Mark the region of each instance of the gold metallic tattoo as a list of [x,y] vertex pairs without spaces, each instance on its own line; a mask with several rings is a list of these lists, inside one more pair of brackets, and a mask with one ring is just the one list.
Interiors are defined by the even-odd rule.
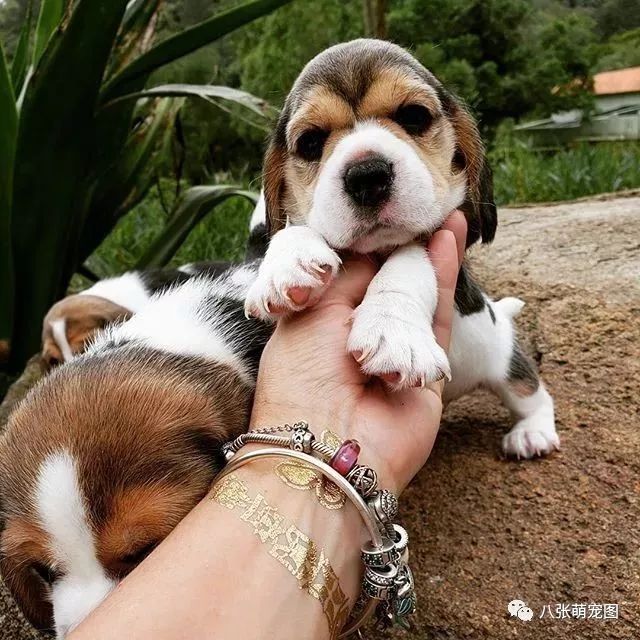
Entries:
[[[346,502],[346,496],[337,485],[323,475],[314,468],[299,461],[288,461],[279,463],[275,467],[275,474],[289,487],[299,490],[315,490],[316,496],[320,504],[327,509],[332,510],[341,509]],[[321,433],[321,441],[337,449],[342,443],[339,437],[330,431],[326,430]]]
[[307,536],[269,504],[261,493],[251,497],[244,482],[232,473],[212,489],[211,497],[214,501],[230,510],[240,510],[240,519],[251,525],[254,533],[265,544],[269,546],[269,554],[290,572],[296,578],[299,587],[320,602],[329,626],[331,639],[337,638],[349,615],[348,599],[340,587],[338,578],[323,551]]

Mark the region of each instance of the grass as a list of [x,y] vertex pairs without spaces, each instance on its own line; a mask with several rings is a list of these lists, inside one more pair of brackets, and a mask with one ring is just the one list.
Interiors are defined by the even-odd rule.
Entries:
[[[490,152],[494,175],[496,201],[501,205],[529,202],[558,201],[628,188],[640,187],[640,143],[603,143],[596,145],[581,145],[553,153],[533,150],[528,143],[510,136]],[[122,219],[110,235],[89,260],[89,266],[100,277],[113,276],[132,268],[151,241],[161,230],[167,218],[159,196],[158,189],[154,187],[143,202]],[[172,261],[172,266],[200,260],[239,260],[243,257],[251,208],[247,201],[233,198],[214,210],[192,232]],[[170,200],[171,185],[168,181],[161,184],[165,201]],[[72,284],[72,290],[77,290],[88,285],[77,277]],[[227,177],[223,181],[229,183],[239,182]],[[240,183],[248,183],[245,178]]]
[[534,202],[561,201],[607,192],[640,187],[640,142],[583,144],[553,152],[533,150],[528,142],[512,137],[508,143],[502,143],[490,153],[494,176],[496,202],[500,205]]
[[[87,262],[90,269],[102,278],[116,275],[133,268],[151,242],[161,231],[168,217],[163,207],[157,187],[153,187],[143,201],[123,218]],[[247,199],[233,198],[214,209],[191,233],[181,248],[171,261],[170,266],[176,266],[200,260],[222,260],[237,261],[242,259],[248,235],[248,226],[252,208]],[[171,186],[168,181],[161,184],[165,202],[170,198]],[[83,287],[81,281],[72,283],[72,289]],[[235,181],[225,180],[230,183]]]

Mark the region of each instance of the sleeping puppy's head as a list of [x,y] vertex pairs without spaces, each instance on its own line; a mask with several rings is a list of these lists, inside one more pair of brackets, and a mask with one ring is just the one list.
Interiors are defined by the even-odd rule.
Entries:
[[102,297],[83,293],[68,296],[57,302],[50,309],[43,320],[42,335],[42,359],[48,368],[62,363],[83,352],[98,331],[111,323],[128,319],[132,314],[130,310]]
[[335,249],[349,249],[364,253],[391,248],[435,231],[454,208],[461,206],[468,220],[468,245],[480,239],[487,243],[493,239],[497,222],[490,174],[477,126],[462,104],[427,70],[404,49],[384,41],[362,39],[331,47],[314,58],[299,75],[286,101],[265,159],[263,183],[271,234],[284,226],[288,217],[294,223],[305,223],[319,232]]
[[60,639],[73,630],[140,561],[154,549],[205,494],[215,474],[224,465],[219,445],[238,435],[247,419],[251,390],[229,367],[186,356],[179,356],[133,347],[105,357],[87,354],[55,369],[32,390],[13,413],[0,445],[0,492],[2,523],[0,534],[0,570],[4,580],[27,619],[40,630],[53,630]]

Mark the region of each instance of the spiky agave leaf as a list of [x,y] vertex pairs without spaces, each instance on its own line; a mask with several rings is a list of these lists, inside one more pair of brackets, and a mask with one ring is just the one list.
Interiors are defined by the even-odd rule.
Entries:
[[20,95],[23,86],[30,57],[31,32],[32,26],[32,3],[28,2],[27,8],[24,22],[20,33],[11,68],[11,76],[13,87],[13,92],[15,96]]
[[145,83],[151,72],[192,52],[214,41],[259,17],[266,15],[284,4],[288,4],[292,0],[251,0],[251,1],[218,14],[159,43],[107,81],[101,96],[102,103],[108,102],[121,95],[138,91]]
[[75,265],[82,213],[79,206],[84,196],[80,191],[89,167],[96,139],[94,111],[108,57],[126,6],[126,0],[78,0],[68,20],[54,33],[45,50],[28,87],[22,107],[16,147],[12,210],[12,234],[15,264],[31,266],[16,273],[16,289],[30,294],[15,297],[10,367],[17,371],[38,347],[40,338],[40,320],[54,300],[63,292]]
[[0,111],[3,115],[3,122],[0,128],[0,340],[9,339],[12,322],[13,296],[14,286],[12,260],[11,233],[11,209],[15,148],[18,120],[14,93],[3,49],[0,44]]
[[184,242],[190,233],[201,220],[217,206],[231,197],[241,197],[249,200],[253,205],[257,204],[258,194],[238,187],[226,185],[214,185],[193,187],[187,190],[177,204],[165,229],[147,250],[137,264],[136,268],[141,269],[165,266]]
[[174,121],[182,105],[182,100],[161,99],[148,101],[139,107],[136,117],[137,124],[132,130],[120,152],[113,159],[112,165],[97,178],[91,189],[91,197],[80,243],[79,257],[83,261],[96,249],[118,220],[143,198],[154,181],[158,164],[171,139]]

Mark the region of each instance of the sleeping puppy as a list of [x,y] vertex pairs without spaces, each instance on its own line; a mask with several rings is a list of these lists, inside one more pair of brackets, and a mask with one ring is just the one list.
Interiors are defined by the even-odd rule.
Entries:
[[456,310],[449,359],[436,342],[431,327],[437,300],[436,277],[423,243],[456,207],[464,211],[468,224],[467,246],[493,240],[497,223],[491,177],[476,123],[458,100],[427,70],[401,47],[378,40],[358,40],[324,50],[304,68],[287,98],[265,158],[263,185],[271,242],[257,280],[248,292],[246,313],[268,320],[308,307],[318,300],[340,266],[339,251],[382,254],[387,259],[370,285],[362,304],[355,310],[347,347],[367,374],[381,378],[395,389],[417,386],[446,377],[445,401],[450,401],[480,385],[493,389],[515,415],[516,425],[503,439],[504,452],[525,458],[550,452],[559,445],[554,422],[553,402],[516,340],[512,319],[523,304],[512,297],[495,303],[479,288],[464,264],[456,287]]
[[50,368],[68,360],[85,350],[97,332],[109,324],[127,319],[147,304],[152,295],[173,284],[183,282],[192,276],[207,273],[214,275],[220,274],[229,267],[229,263],[215,262],[200,262],[183,266],[177,269],[155,269],[143,271],[131,271],[120,276],[102,280],[78,294],[67,296],[53,305],[44,318],[42,332],[42,360]]
[[127,321],[101,332],[85,353],[56,368],[31,391],[12,414],[0,447],[0,494],[3,529],[0,535],[0,568],[3,579],[28,619],[39,629],[54,629],[59,639],[64,637],[166,536],[206,493],[212,480],[224,462],[219,445],[246,430],[260,354],[272,330],[265,324],[245,319],[242,306],[249,286],[257,274],[255,265],[237,267],[216,278],[210,275],[196,276],[157,295]]

